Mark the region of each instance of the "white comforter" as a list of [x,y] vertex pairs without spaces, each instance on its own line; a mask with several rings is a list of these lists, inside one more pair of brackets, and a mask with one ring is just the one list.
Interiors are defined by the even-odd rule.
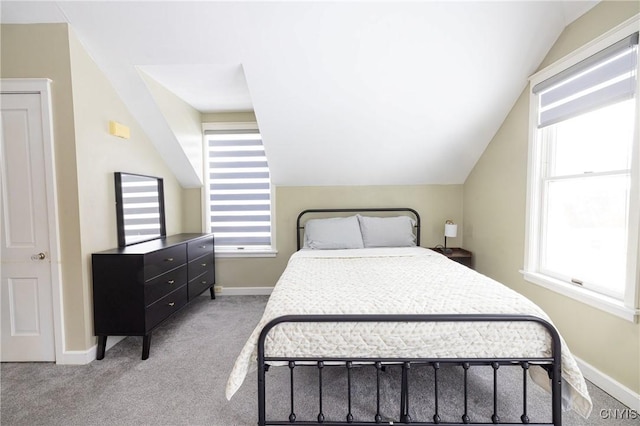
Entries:
[[[271,320],[282,315],[303,314],[527,314],[550,320],[541,309],[525,297],[493,280],[428,249],[413,247],[388,249],[302,250],[293,255],[272,293],[262,318],[239,355],[227,383],[226,395],[229,400],[241,385],[246,375],[256,369],[257,341],[261,329]],[[532,323],[518,322],[514,323],[365,323],[282,324],[272,329],[267,338],[265,352],[269,356],[422,357],[495,357],[550,356],[550,339],[542,326]],[[564,341],[562,343],[563,407],[574,410],[586,418],[592,407],[584,379]],[[535,382],[548,389],[550,384],[545,371],[537,367],[530,370]]]

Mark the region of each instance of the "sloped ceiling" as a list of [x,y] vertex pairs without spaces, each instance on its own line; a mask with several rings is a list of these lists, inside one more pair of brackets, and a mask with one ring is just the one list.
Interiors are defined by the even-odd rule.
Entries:
[[262,133],[274,185],[343,185],[462,184],[533,73],[566,25],[594,6],[598,1],[481,1],[271,2],[157,1],[129,2],[7,2],[1,2],[2,23],[68,22],[185,187],[199,187],[200,178],[160,113],[137,70],[143,70],[201,112],[220,112],[254,110]]

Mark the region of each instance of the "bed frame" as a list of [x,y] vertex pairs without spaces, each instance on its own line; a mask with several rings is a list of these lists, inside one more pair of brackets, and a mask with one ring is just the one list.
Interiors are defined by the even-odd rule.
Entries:
[[[485,424],[525,424],[562,426],[561,391],[561,340],[553,325],[538,317],[526,315],[457,314],[453,315],[292,315],[279,317],[271,321],[262,329],[258,342],[258,425],[320,424],[325,425],[351,425],[360,426],[376,424],[410,424],[419,425],[446,424],[450,425]],[[374,358],[273,357],[265,355],[265,340],[270,330],[281,324],[303,322],[323,323],[332,322],[473,322],[481,323],[518,322],[534,322],[543,326],[550,336],[552,353],[551,357],[503,358]],[[519,368],[522,372],[522,414],[519,423],[502,423],[498,409],[499,392],[498,383],[498,371],[500,367]],[[527,409],[527,374],[530,366],[540,366],[547,371],[551,384],[551,423],[531,423]],[[477,366],[490,366],[493,372],[492,411],[491,417],[480,421],[471,418],[468,412],[469,393],[467,378],[470,369]],[[439,409],[439,387],[438,370],[444,366],[455,366],[463,371],[464,383],[462,391],[463,397],[459,422],[443,421]],[[287,420],[269,420],[266,416],[266,376],[271,364],[289,366],[289,390],[290,411]],[[357,365],[370,367],[376,378],[376,402],[371,411],[376,413],[368,420],[355,420],[352,411],[352,368]],[[318,412],[316,420],[298,420],[295,412],[296,402],[294,388],[294,369],[303,367],[317,370],[318,402]],[[411,370],[417,367],[433,368],[433,386],[430,398],[434,405],[434,413],[430,419],[412,419],[410,412],[411,401],[409,393],[409,384],[411,380]],[[344,406],[344,420],[326,420],[323,405],[323,368],[340,368],[347,377],[346,398]],[[380,410],[381,400],[380,376],[390,366],[401,366],[400,404],[398,418],[391,420],[383,418]],[[407,208],[383,208],[379,209],[315,209],[303,211],[298,217],[296,225],[298,248],[301,248],[301,235],[304,228],[300,219],[308,213],[371,213],[404,212],[414,215],[416,222],[416,233],[418,246],[420,235],[420,216],[415,210]]]

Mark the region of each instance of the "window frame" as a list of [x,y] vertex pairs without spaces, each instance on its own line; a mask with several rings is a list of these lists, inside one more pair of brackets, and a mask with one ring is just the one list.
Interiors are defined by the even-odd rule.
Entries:
[[[533,93],[534,86],[615,43],[621,39],[637,32],[640,21],[640,14],[628,20],[530,77],[529,94],[529,137],[527,187],[527,205],[525,223],[525,255],[522,273],[525,280],[627,320],[635,323],[640,317],[640,246],[640,149],[639,120],[636,115],[630,166],[631,170],[627,254],[627,277],[623,299],[614,298],[548,275],[540,271],[541,259],[541,241],[546,237],[541,233],[542,224],[541,217],[544,213],[545,203],[543,197],[543,175],[544,161],[548,158],[544,149],[544,142],[537,125],[538,115],[538,95]],[[635,100],[636,111],[640,111],[640,75],[637,75]]]
[[[203,177],[204,187],[202,193],[202,225],[204,232],[210,232],[211,226],[209,210],[210,188],[208,160],[208,145],[206,131],[259,130],[258,122],[207,122],[202,124],[203,150]],[[263,248],[242,250],[232,249],[216,246],[216,257],[242,258],[261,257],[275,257],[278,252],[276,248],[276,229],[275,206],[275,189],[273,183],[270,186],[270,206],[271,228],[271,247],[268,249]]]

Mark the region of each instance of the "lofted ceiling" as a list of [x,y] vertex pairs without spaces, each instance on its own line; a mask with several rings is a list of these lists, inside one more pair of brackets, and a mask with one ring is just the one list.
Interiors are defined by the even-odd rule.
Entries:
[[0,12],[3,23],[67,22],[185,187],[198,187],[201,180],[146,87],[141,70],[201,112],[254,111],[262,134],[274,185],[343,185],[462,184],[542,60],[565,27],[595,5],[598,1],[342,1],[257,1],[139,1],[81,1],[15,2],[2,0]]

